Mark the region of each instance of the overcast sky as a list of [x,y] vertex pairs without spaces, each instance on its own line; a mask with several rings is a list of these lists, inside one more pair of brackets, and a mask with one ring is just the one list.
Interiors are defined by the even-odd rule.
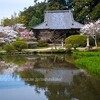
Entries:
[[[34,5],[34,0],[0,0],[0,20],[7,17],[10,18],[12,14],[13,16],[14,12],[18,13],[19,11],[23,11],[24,8],[26,7],[26,8],[30,6]],[[44,0],[40,0],[38,1],[42,1]]]

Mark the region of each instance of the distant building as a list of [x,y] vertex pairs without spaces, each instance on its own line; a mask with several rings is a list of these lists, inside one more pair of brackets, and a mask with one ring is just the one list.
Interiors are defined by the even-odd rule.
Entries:
[[64,37],[66,37],[73,34],[78,34],[80,29],[83,25],[79,23],[74,20],[73,15],[71,11],[72,10],[55,10],[51,11],[46,11],[45,14],[44,18],[44,22],[34,27],[32,27],[33,32],[38,35],[41,33],[46,32],[54,32],[55,34],[59,33],[59,35],[63,35],[64,33]]

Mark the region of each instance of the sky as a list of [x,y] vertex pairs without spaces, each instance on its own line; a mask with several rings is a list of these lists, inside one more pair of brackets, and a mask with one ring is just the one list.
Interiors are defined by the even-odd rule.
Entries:
[[[30,6],[34,5],[34,0],[0,0],[0,20],[4,18],[10,18],[12,14],[13,16],[15,11],[18,15],[19,11],[24,11],[22,10],[26,7],[27,8]],[[44,0],[38,0],[40,2]]]

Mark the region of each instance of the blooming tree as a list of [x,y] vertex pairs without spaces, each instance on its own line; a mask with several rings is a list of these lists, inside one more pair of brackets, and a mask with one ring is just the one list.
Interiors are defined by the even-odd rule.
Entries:
[[87,37],[87,47],[89,47],[89,37],[91,36],[95,41],[95,45],[97,48],[97,35],[100,35],[100,20],[97,21],[93,23],[92,22],[88,24],[85,24],[81,29],[82,34],[85,34]]
[[4,42],[9,43],[10,43],[16,40],[17,36],[18,36],[18,32],[14,31],[12,27],[6,26],[7,27],[0,26],[0,33],[2,33],[1,37],[0,38],[0,43]]
[[32,31],[29,32],[26,28],[24,31],[20,32],[20,37],[23,39],[30,39],[28,38],[32,37],[33,33]]

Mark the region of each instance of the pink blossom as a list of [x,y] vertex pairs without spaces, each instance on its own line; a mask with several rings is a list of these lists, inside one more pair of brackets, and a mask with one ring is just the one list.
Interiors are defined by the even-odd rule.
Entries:
[[27,29],[22,32],[20,32],[20,37],[24,38],[28,38],[33,35],[33,32],[30,31],[30,33]]

